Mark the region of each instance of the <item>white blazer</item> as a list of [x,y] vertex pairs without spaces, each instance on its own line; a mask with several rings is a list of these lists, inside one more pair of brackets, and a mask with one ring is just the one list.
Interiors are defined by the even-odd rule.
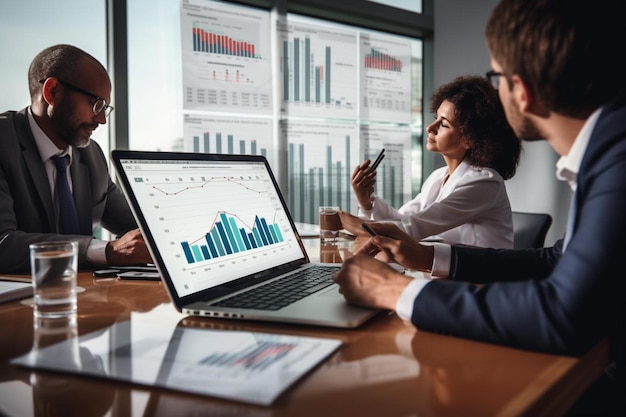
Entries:
[[493,169],[472,166],[463,161],[444,184],[448,171],[447,167],[438,168],[426,179],[420,192],[414,199],[403,205],[400,209],[396,209],[380,198],[375,197],[371,211],[359,209],[360,215],[376,221],[394,220],[395,223],[416,240],[427,238],[440,238],[448,242],[484,247],[513,248],[513,230],[511,209],[503,178]]

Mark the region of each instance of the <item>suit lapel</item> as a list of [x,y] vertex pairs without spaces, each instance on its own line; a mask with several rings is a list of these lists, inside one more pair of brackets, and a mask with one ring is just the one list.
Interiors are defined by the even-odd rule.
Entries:
[[48,222],[51,226],[51,230],[55,230],[55,219],[54,206],[52,198],[51,191],[47,175],[28,123],[28,118],[24,110],[15,114],[15,127],[22,152],[22,157],[36,189],[40,201],[46,214]]

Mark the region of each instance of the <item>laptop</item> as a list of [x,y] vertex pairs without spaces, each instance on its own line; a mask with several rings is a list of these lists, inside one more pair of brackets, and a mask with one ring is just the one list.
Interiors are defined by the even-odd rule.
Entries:
[[332,279],[341,265],[311,262],[266,158],[260,155],[241,155],[113,150],[112,157],[116,173],[175,309],[186,314],[206,317],[265,321],[347,328],[356,328],[380,311],[347,304]]

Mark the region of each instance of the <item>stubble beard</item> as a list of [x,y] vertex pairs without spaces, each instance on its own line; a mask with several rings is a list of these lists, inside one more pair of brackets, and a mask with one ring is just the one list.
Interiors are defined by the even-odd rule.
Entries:
[[505,111],[507,119],[512,128],[519,139],[530,142],[545,140],[542,136],[540,132],[530,119],[519,112],[517,106],[510,100],[508,104],[505,108]]

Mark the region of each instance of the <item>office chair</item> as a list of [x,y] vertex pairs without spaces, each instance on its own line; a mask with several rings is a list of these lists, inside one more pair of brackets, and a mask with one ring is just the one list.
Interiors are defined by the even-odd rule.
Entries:
[[514,249],[535,248],[539,248],[544,246],[545,238],[552,223],[552,217],[546,213],[535,213],[517,212],[513,211]]

